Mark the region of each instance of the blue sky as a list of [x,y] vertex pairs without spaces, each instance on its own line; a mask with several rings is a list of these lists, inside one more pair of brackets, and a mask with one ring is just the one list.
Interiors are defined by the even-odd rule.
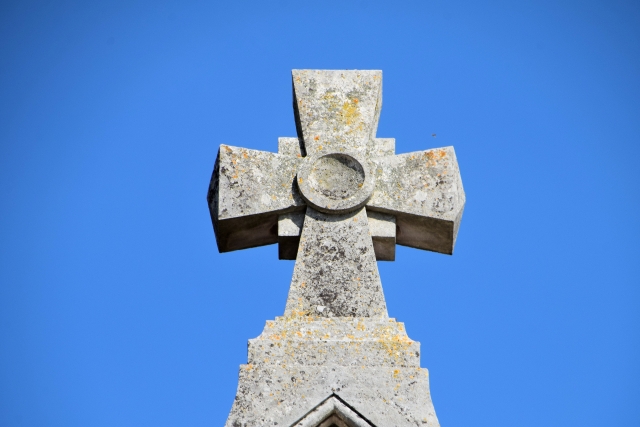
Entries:
[[422,366],[429,369],[435,409],[443,426],[637,426],[640,422],[640,191],[640,3],[628,1],[388,1],[282,2],[2,2],[0,14],[0,426],[207,426],[224,424],[236,392],[238,365],[246,361],[246,342],[260,333],[266,320],[282,314],[294,262],[278,260],[275,245],[218,255],[205,199],[217,148],[221,143],[276,152],[278,136],[294,136],[290,73],[292,68],[383,69],[384,104],[377,136],[396,138],[397,153],[454,145],[468,198],[454,257],[399,247],[396,262],[379,264],[390,315],[405,323],[410,337],[422,343]]

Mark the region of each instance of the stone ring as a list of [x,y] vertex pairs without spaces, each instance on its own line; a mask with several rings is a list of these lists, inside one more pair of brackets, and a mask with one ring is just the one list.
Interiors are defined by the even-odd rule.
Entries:
[[302,196],[309,205],[322,212],[332,214],[337,214],[349,212],[364,206],[373,192],[374,187],[372,163],[353,153],[347,152],[334,152],[317,154],[306,157],[299,167],[297,173],[297,182]]

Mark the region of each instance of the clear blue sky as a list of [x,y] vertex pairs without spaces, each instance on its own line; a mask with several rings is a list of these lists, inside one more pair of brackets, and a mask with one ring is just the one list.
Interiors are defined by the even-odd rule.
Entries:
[[37,427],[218,426],[225,422],[236,390],[239,364],[246,362],[246,342],[260,333],[266,320],[282,314],[294,262],[278,260],[275,246],[218,255],[205,199],[217,148],[222,143],[276,152],[278,136],[294,136],[290,73],[292,68],[383,69],[384,101],[378,136],[396,138],[397,153],[455,145],[468,199],[454,257],[399,247],[396,262],[379,264],[390,315],[405,323],[410,337],[422,343],[422,365],[430,370],[435,407],[442,426],[639,426],[640,417],[640,3],[632,1],[290,1],[269,2],[66,2],[1,2],[0,13],[0,425]]

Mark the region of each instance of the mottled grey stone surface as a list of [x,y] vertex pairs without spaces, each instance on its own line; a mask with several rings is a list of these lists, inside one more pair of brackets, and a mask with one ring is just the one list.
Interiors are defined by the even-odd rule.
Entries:
[[376,187],[371,198],[367,204],[367,208],[394,215],[399,232],[396,238],[397,244],[444,253],[452,254],[465,202],[465,198],[455,153],[452,146],[374,159],[376,165]]
[[387,312],[371,238],[369,234],[367,217],[364,207],[352,213],[331,215],[319,212],[308,206],[306,213],[298,254],[284,315],[306,315],[326,317],[353,317],[386,316]]
[[278,138],[278,154],[223,145],[219,151],[207,197],[219,250],[223,252],[278,242],[280,259],[297,259],[283,317],[268,322],[262,334],[249,342],[248,363],[241,367],[238,391],[226,425],[230,427],[261,426],[439,426],[430,397],[428,372],[420,367],[420,344],[409,339],[402,324],[388,317],[376,260],[395,260],[395,244],[452,254],[465,200],[456,157],[452,147],[396,155],[394,138],[375,138],[382,102],[382,75],[381,71],[341,70],[293,70],[294,111],[298,136]]
[[298,188],[307,205],[325,213],[334,214],[346,213],[362,207],[369,199],[375,187],[373,163],[359,152],[340,152],[338,153],[317,153],[304,158],[298,168],[296,176]]
[[278,241],[279,259],[284,260],[296,260],[298,249],[305,216],[305,211],[300,212],[292,212],[280,215],[278,218]]
[[262,334],[249,342],[249,363],[241,366],[238,391],[226,426],[291,426],[308,416],[324,401],[332,396],[337,396],[357,412],[358,416],[376,426],[419,426],[436,427],[438,423],[430,396],[428,370],[419,367],[420,344],[408,339],[403,324],[389,318],[315,318],[297,315],[281,317],[267,323]]
[[395,216],[374,211],[367,210],[367,214],[369,225],[369,227],[377,260],[390,261],[395,261],[396,230],[396,220]]
[[294,109],[299,137],[303,140],[307,155],[323,152],[371,152],[382,104],[382,72],[378,70],[340,70],[336,71],[318,70],[292,70],[294,92]]
[[208,194],[208,199],[219,251],[223,252],[277,243],[277,220],[279,214],[304,209],[305,204],[294,183],[296,168],[301,159],[274,153],[222,145],[219,150]]

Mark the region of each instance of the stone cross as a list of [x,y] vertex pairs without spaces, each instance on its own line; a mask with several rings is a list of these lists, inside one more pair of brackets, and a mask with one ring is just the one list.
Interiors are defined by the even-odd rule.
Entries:
[[279,138],[278,154],[225,145],[220,146],[208,194],[208,200],[219,251],[223,252],[278,243],[280,259],[296,259],[285,315],[300,314],[327,317],[353,317],[388,316],[375,260],[394,260],[396,244],[448,254],[452,253],[465,202],[465,196],[453,147],[448,147],[395,155],[395,139],[375,137],[382,104],[382,72],[357,70],[294,70],[292,74],[294,91],[293,102],[298,138]]
[[225,427],[359,427],[406,426],[439,427],[430,394],[428,370],[420,367],[420,343],[409,338],[402,323],[388,317],[376,260],[395,260],[395,244],[452,254],[465,200],[454,149],[448,147],[395,155],[395,140],[375,137],[381,107],[382,73],[378,71],[333,71],[293,70],[294,108],[298,137],[279,139],[278,154],[224,145],[220,147],[207,197],[220,253],[278,242],[280,259],[296,259],[285,315],[267,322],[261,336],[248,341],[248,363],[240,367],[239,386]]

